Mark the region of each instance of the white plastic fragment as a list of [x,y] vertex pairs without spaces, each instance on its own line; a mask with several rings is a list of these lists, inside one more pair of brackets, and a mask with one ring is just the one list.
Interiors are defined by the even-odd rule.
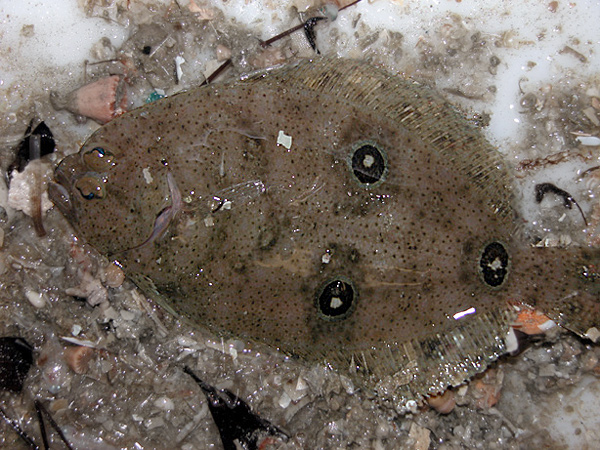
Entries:
[[515,333],[512,327],[509,330],[505,339],[506,347],[506,349],[508,353],[512,353],[518,350],[519,347],[517,338]]
[[44,296],[43,293],[36,292],[31,290],[26,290],[25,295],[28,300],[34,307],[39,309],[45,306],[46,305],[46,301]]
[[80,325],[76,324],[75,323],[72,327],[71,332],[73,336],[75,336],[79,335],[82,330],[82,328]]
[[585,146],[600,146],[600,138],[596,136],[579,136],[575,138],[578,142]]
[[177,78],[177,82],[180,82],[182,78],[183,74],[183,70],[181,69],[181,65],[186,62],[184,58],[179,55],[175,57],[176,70]]
[[278,134],[277,141],[277,145],[281,145],[285,147],[285,148],[289,150],[291,148],[292,144],[292,137],[288,135],[285,134],[283,130],[280,130]]
[[[78,339],[73,337],[67,336],[60,336],[61,339],[67,342],[77,345],[86,347],[95,348],[97,347],[97,343],[95,343],[89,340],[82,339]],[[98,343],[100,342],[99,340]]]
[[151,184],[153,182],[153,178],[150,172],[150,168],[148,167],[144,168],[143,168],[142,172],[144,177],[144,179],[147,184]]

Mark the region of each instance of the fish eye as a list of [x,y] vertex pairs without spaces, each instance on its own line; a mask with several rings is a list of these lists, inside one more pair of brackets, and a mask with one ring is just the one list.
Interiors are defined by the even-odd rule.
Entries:
[[501,286],[504,282],[508,274],[509,264],[509,256],[503,244],[496,242],[492,242],[485,247],[481,255],[479,263],[479,268],[484,282],[489,286],[493,288]]
[[98,172],[103,172],[107,170],[114,165],[114,155],[109,151],[100,146],[96,146],[89,150],[84,152],[82,156],[84,163],[91,169]]
[[317,309],[321,318],[327,321],[340,321],[345,319],[351,315],[354,310],[356,305],[357,295],[355,289],[350,281],[342,278],[338,278],[328,282],[319,289],[316,300]]
[[387,158],[382,148],[373,142],[368,141],[359,143],[353,147],[349,160],[349,165],[352,172],[357,181],[366,187],[372,187],[384,180],[387,170]]
[[82,197],[87,200],[104,198],[105,195],[104,184],[97,176],[91,175],[84,175],[75,182],[75,186],[80,193]]

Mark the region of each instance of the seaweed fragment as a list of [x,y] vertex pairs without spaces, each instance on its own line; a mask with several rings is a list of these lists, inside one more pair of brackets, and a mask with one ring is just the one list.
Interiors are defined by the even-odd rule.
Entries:
[[210,412],[217,427],[225,450],[235,450],[241,448],[248,450],[258,449],[259,439],[265,435],[276,436],[285,440],[290,437],[280,429],[251,411],[250,407],[236,395],[226,389],[218,390],[199,378],[189,367],[185,366],[183,369],[186,374],[190,375],[202,390],[207,399]]
[[41,121],[33,128],[33,126],[37,119],[32,119],[29,124],[24,134],[23,138],[17,146],[15,158],[8,168],[6,173],[9,175],[15,170],[22,172],[29,161],[35,159],[31,153],[31,139],[38,135],[40,142],[40,152],[38,158],[45,156],[54,152],[56,146],[53,134],[45,122]]

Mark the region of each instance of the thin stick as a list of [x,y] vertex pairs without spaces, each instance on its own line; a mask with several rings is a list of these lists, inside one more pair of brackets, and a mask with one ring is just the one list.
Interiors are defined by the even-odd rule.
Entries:
[[0,407],[0,415],[4,420],[19,436],[23,441],[33,449],[38,450],[40,449],[35,442],[21,429],[17,421],[9,418],[6,414],[4,410]]

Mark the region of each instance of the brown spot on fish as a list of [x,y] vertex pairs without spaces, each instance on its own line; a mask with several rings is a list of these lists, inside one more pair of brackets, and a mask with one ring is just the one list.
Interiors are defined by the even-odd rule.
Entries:
[[[325,361],[344,372],[352,364],[361,382],[397,399],[401,407],[464,382],[508,350],[505,341],[516,312],[514,304],[534,305],[560,324],[582,335],[600,324],[599,280],[581,276],[583,267],[599,266],[597,250],[533,248],[514,231],[512,181],[501,158],[476,128],[431,89],[357,61],[316,59],[235,81],[211,85],[163,99],[119,117],[92,134],[78,155],[66,157],[55,172],[60,185],[52,194],[82,238],[106,254],[114,254],[127,274],[147,293],[157,298],[167,309],[217,333],[260,341],[311,362]],[[139,245],[157,229],[156,217],[172,204],[173,184],[180,193],[185,213],[168,220],[164,236]],[[88,200],[75,185],[92,174],[103,180],[105,196]],[[113,155],[110,164],[98,168],[93,156],[97,147]],[[292,146],[277,145],[280,132],[292,138]]]

